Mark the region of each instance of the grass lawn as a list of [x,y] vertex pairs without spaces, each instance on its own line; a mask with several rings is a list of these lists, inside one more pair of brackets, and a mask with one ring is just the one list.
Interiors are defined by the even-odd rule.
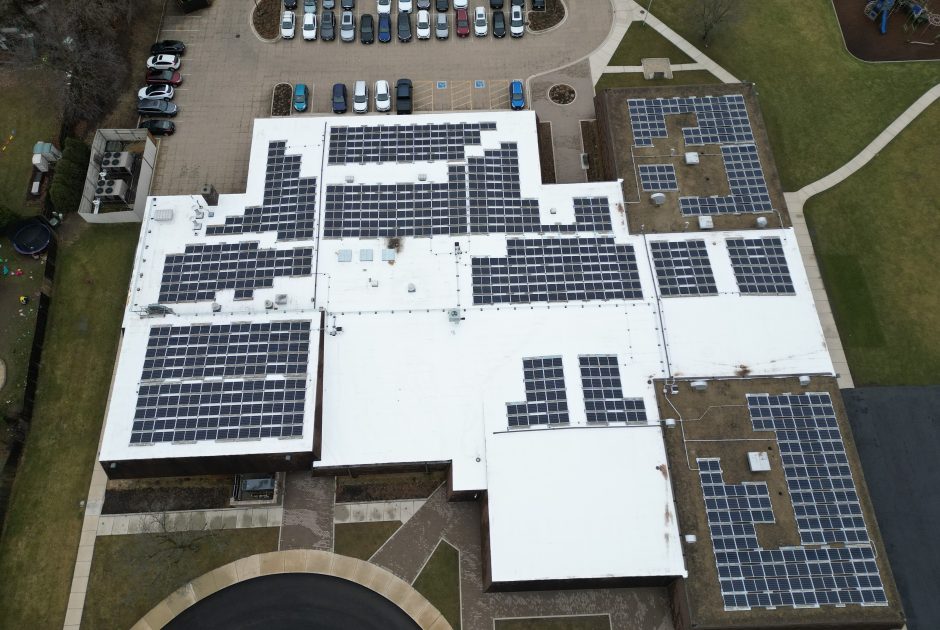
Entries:
[[627,31],[608,65],[619,66],[639,66],[643,58],[669,58],[672,64],[693,63],[692,59],[661,35],[654,29],[639,22],[634,22],[629,27]]
[[[740,79],[756,82],[784,190],[796,190],[835,170],[854,156],[917,98],[938,81],[940,68],[936,62],[869,64],[857,60],[845,51],[834,9],[828,1],[794,3],[788,0],[766,0],[762,2],[740,2],[741,12],[736,22],[725,25],[704,52]],[[695,45],[701,47],[701,39],[689,0],[657,0],[651,12]]]
[[334,552],[346,556],[367,560],[375,553],[402,524],[400,521],[381,521],[377,522],[338,524],[334,525]]
[[459,573],[459,553],[454,547],[442,540],[431,556],[424,568],[413,583],[414,588],[419,592],[440,611],[454,629],[459,630],[461,623]]
[[[6,382],[0,390],[0,416],[6,415],[15,416],[21,411],[29,356],[35,327],[39,293],[43,278],[44,269],[42,263],[29,257],[17,254],[7,240],[0,242],[0,270],[7,268],[9,275],[0,275],[0,320],[3,324],[0,334],[0,357],[6,365]],[[31,302],[23,306],[19,301],[19,297],[24,295],[30,297]],[[22,270],[22,275],[15,275],[17,270]]]
[[867,166],[836,187],[809,200],[805,210],[827,290],[856,385],[916,385],[940,383],[940,285],[933,279],[940,254],[940,223],[937,219],[936,199],[940,199],[940,154],[935,143],[940,134],[940,104],[935,103],[907,128]]
[[646,80],[642,73],[607,73],[602,75],[595,86],[595,90],[599,91],[608,88],[635,87],[653,87],[667,85],[693,85],[722,83],[719,79],[707,71],[702,70],[673,72],[673,79],[656,79]]
[[516,619],[508,620],[498,620],[495,624],[495,630],[610,630],[610,618],[605,615],[541,618]]
[[250,528],[217,532],[209,535],[204,532],[189,532],[179,535],[179,544],[185,545],[194,544],[192,549],[178,550],[163,543],[161,537],[150,534],[106,536],[97,538],[81,628],[106,630],[131,627],[155,605],[179,587],[211,570],[243,557],[277,550],[279,528]]
[[80,502],[86,497],[108,393],[139,224],[120,226],[99,226],[84,229],[70,242],[61,244],[33,422],[14,486],[0,545],[0,575],[5,576],[5,588],[0,589],[0,628],[60,629],[63,622],[82,521]]

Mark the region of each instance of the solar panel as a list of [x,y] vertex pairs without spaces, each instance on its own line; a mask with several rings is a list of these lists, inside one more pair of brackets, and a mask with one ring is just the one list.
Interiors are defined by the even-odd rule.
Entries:
[[539,357],[523,359],[524,380],[526,393],[526,402],[507,403],[507,417],[509,427],[519,427],[543,424],[552,424],[569,423],[569,418],[562,359],[562,357]]
[[472,258],[472,271],[474,304],[489,304],[605,300],[620,299],[643,299],[636,258],[632,245],[617,244],[612,237],[569,238],[546,238],[507,239],[507,257]]
[[339,126],[330,128],[328,165],[340,165],[360,163],[373,163],[465,160],[465,146],[479,146],[481,142],[480,132],[489,128],[485,123],[444,123],[438,124],[377,125]]
[[739,290],[743,294],[763,294],[794,295],[795,291],[780,237],[751,238],[727,238],[727,245]]
[[653,260],[660,292],[664,297],[675,296],[690,296],[717,295],[717,288],[710,264],[704,240],[686,240],[682,241],[650,241],[649,245]]
[[678,191],[678,183],[674,166],[670,164],[639,164],[638,169],[641,185],[643,190],[648,192],[663,191]]
[[642,99],[628,99],[627,105],[634,139],[634,147],[652,147],[654,138],[664,138],[668,135],[665,116],[693,113],[696,117],[696,126],[682,129],[685,145],[732,144],[754,142],[754,137],[743,96],[737,94],[719,96]]
[[313,265],[313,248],[283,249],[260,249],[257,242],[187,245],[183,253],[166,254],[159,296],[159,303],[176,303],[214,300],[218,290],[234,289],[234,299],[252,299],[254,289],[272,287],[275,277],[311,276]]
[[722,197],[680,197],[680,208],[683,214],[691,215],[731,213],[756,213],[773,211],[773,206],[763,173],[756,146],[752,144],[722,146],[721,151],[731,195]]
[[316,232],[316,177],[300,178],[301,155],[285,155],[286,141],[269,142],[263,200],[262,206],[247,207],[242,215],[226,217],[224,224],[206,226],[206,236],[215,236],[276,231],[278,240],[314,239]]
[[573,205],[575,213],[577,231],[608,232],[613,230],[608,197],[593,197],[591,198],[573,198]]
[[616,355],[590,355],[588,356],[579,356],[579,362],[587,421],[600,423],[619,422],[645,422],[647,418],[643,398],[627,399],[623,396],[619,365]]

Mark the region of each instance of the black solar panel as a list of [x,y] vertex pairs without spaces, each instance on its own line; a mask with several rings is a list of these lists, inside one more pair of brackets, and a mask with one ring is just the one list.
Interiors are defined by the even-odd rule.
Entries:
[[538,357],[523,359],[526,401],[517,403],[507,403],[508,426],[515,427],[543,424],[557,424],[569,422],[568,408],[562,361],[562,357]]
[[704,240],[688,240],[684,241],[650,241],[649,245],[656,271],[660,292],[664,296],[689,296],[716,295],[717,291]]
[[645,422],[647,418],[643,399],[626,399],[623,395],[619,366],[616,355],[592,355],[579,357],[580,369],[587,421],[600,423],[619,422]]
[[593,197],[591,198],[574,198],[573,203],[578,231],[609,232],[613,229],[608,197]]
[[483,123],[443,123],[439,124],[425,124],[350,126],[331,127],[328,154],[328,165],[341,165],[355,163],[384,163],[393,162],[404,163],[428,161],[463,160],[465,156],[465,147],[469,145],[480,145],[480,131],[489,128]]
[[763,294],[794,295],[795,291],[780,237],[751,238],[727,238],[727,245],[739,290],[743,294]]
[[721,152],[731,195],[718,197],[680,197],[680,209],[684,215],[694,215],[732,213],[760,213],[773,211],[773,206],[763,173],[756,146],[752,144],[721,146]]
[[665,116],[693,113],[696,117],[696,126],[682,129],[684,142],[688,145],[723,144],[734,144],[754,141],[743,95],[733,94],[718,96],[658,98],[652,99],[628,99],[627,106],[633,132],[635,147],[653,147],[653,138],[668,137]]
[[638,171],[642,189],[647,192],[664,191],[678,191],[678,185],[675,168],[672,164],[639,164]]

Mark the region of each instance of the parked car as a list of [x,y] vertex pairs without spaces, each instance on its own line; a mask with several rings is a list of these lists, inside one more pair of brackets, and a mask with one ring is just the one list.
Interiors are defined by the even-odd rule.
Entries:
[[342,83],[337,83],[333,85],[332,92],[332,110],[334,114],[341,114],[347,112],[347,92],[346,85]]
[[520,80],[515,80],[510,83],[510,101],[511,109],[516,110],[520,110],[524,109],[526,104],[525,100],[523,84]]
[[455,32],[458,37],[468,37],[470,33],[470,23],[468,13],[466,8],[457,8],[455,12]]
[[283,11],[280,30],[281,30],[281,37],[285,39],[290,39],[294,38],[295,32],[295,15],[293,11]]
[[467,9],[468,7],[468,0],[453,0],[453,5],[455,9]]
[[504,4],[504,0],[489,0],[489,4],[491,9],[494,10],[498,10],[503,8]]
[[411,13],[413,9],[413,4],[412,0],[398,0],[398,11],[401,12]]
[[324,11],[322,15],[322,20],[320,26],[320,38],[325,41],[330,41],[334,40],[336,35],[335,18],[335,14],[331,11]]
[[179,56],[167,54],[151,55],[147,60],[147,68],[153,70],[178,70],[180,67],[181,61]]
[[314,15],[317,11],[317,0],[304,0],[303,5],[303,9],[305,14],[313,13]]
[[308,106],[308,89],[305,83],[297,83],[294,89],[293,104],[294,109],[298,112],[303,112],[307,110]]
[[398,39],[402,42],[409,42],[412,38],[412,32],[410,14],[405,12],[398,12],[397,25]]
[[284,0],[284,5],[285,9],[289,9],[292,10],[297,8],[297,0]]
[[419,10],[417,15],[416,26],[415,28],[417,39],[430,39],[431,35],[431,28],[430,15],[427,10]]
[[416,5],[418,10],[429,10],[431,5],[431,0],[416,0]]
[[532,0],[532,10],[543,11],[545,10],[545,0]]
[[143,116],[162,116],[175,117],[178,113],[179,109],[177,105],[167,100],[147,99],[138,101],[138,113]]
[[138,128],[145,129],[155,136],[166,136],[173,135],[176,129],[175,122],[163,119],[150,119],[140,122]]
[[379,15],[384,14],[390,14],[391,8],[392,0],[377,0],[377,11]]
[[344,10],[353,10],[355,7],[355,0],[341,0],[341,8]]
[[145,82],[150,85],[161,84],[165,84],[175,86],[179,86],[183,80],[181,73],[177,71],[169,70],[149,70],[145,76]]
[[435,4],[437,12],[445,12],[449,11],[449,0],[436,0]]
[[349,10],[344,10],[341,16],[340,30],[341,40],[344,42],[351,42],[355,40],[356,30],[356,23],[354,14]]
[[335,0],[323,0],[322,6],[324,10],[330,9],[331,10],[335,8]]
[[502,10],[496,10],[493,14],[493,34],[495,38],[503,38],[506,34],[506,27],[505,16]]
[[354,85],[353,104],[353,111],[358,114],[368,113],[369,105],[369,101],[368,88],[366,82],[362,80],[357,80]]
[[302,31],[303,39],[309,41],[317,39],[317,17],[316,13],[304,13],[303,20]]
[[448,39],[449,35],[449,30],[448,17],[446,13],[438,13],[436,17],[435,34],[436,38],[440,40]]
[[183,56],[186,50],[186,46],[183,42],[176,40],[163,40],[152,45],[150,51],[150,55],[169,54]]
[[171,85],[163,84],[159,84],[155,85],[152,85],[142,88],[138,91],[138,100],[147,99],[168,100],[174,98],[175,94],[175,90]]
[[360,40],[362,44],[372,44],[375,39],[375,25],[373,16],[370,14],[363,14],[360,19]]
[[478,37],[485,37],[488,33],[488,23],[486,10],[482,7],[476,7],[474,19],[474,34]]
[[523,37],[525,30],[525,25],[522,7],[514,6],[511,8],[510,19],[510,32],[512,37],[516,38]]
[[374,93],[375,108],[377,112],[387,112],[391,110],[391,99],[390,88],[388,82],[384,80],[380,80],[375,82]]
[[400,78],[396,84],[396,112],[399,114],[412,114],[412,107],[413,85],[411,80],[406,78]]
[[379,42],[384,43],[390,42],[392,37],[391,32],[391,24],[390,13],[379,14],[378,25],[378,38]]
[[511,6],[515,6],[524,7],[525,1],[526,0],[511,0]]

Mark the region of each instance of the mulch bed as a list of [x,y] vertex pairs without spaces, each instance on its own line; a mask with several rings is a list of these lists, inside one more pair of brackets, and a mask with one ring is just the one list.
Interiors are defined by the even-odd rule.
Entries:
[[546,30],[555,26],[562,21],[565,15],[565,10],[564,6],[560,0],[547,0],[545,11],[528,11],[529,28],[533,31],[537,32]]
[[549,98],[553,103],[561,105],[567,105],[574,101],[576,97],[576,92],[570,85],[564,84],[556,84],[549,89]]
[[582,138],[583,150],[588,156],[589,167],[587,171],[588,181],[592,182],[601,181],[608,181],[603,162],[600,154],[599,139],[596,121],[580,121]]
[[336,476],[336,502],[356,502],[427,498],[446,478],[446,473],[435,471],[428,473],[420,472],[412,473],[368,474],[354,476]]
[[265,39],[272,40],[278,37],[280,31],[279,26],[281,11],[281,0],[259,0],[253,10],[252,17],[252,22],[255,30],[259,36]]
[[274,86],[271,114],[273,116],[288,116],[291,112],[293,89],[291,85],[286,83],[281,83]]
[[226,508],[230,506],[231,487],[217,487],[159,488],[124,490],[108,490],[105,497],[102,514],[116,514]]
[[[880,35],[880,22],[869,20],[863,11],[865,3],[858,0],[833,0],[840,26],[849,52],[858,58],[867,61],[887,61],[932,60],[940,59],[940,27],[922,24],[917,26],[910,26],[906,9],[900,8],[890,15],[886,35]],[[932,43],[933,45],[914,44],[910,41]],[[940,6],[936,6],[932,11],[940,11]]]
[[551,184],[556,183],[556,177],[554,165],[554,156],[552,140],[551,123],[547,122],[538,122],[538,141],[540,160],[542,184]]

